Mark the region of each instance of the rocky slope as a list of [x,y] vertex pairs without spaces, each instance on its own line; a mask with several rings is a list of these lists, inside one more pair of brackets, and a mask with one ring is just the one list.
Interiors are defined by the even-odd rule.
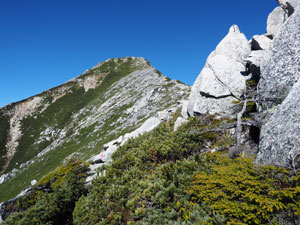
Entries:
[[[124,58],[111,59],[101,63],[77,77],[64,84],[22,101],[8,105],[0,109],[0,122],[1,126],[0,141],[1,165],[0,190],[0,200],[15,196],[23,188],[30,185],[31,180],[38,179],[55,168],[72,155],[84,159],[88,158],[103,151],[103,145],[117,138],[124,140],[155,127],[162,121],[167,120],[169,115],[181,106],[182,99],[186,98],[189,92],[189,87],[177,81],[173,81],[164,76],[143,58],[128,57]],[[131,133],[142,125],[146,120],[147,124],[135,133]],[[11,185],[15,186],[14,190],[6,188]],[[105,156],[105,160],[109,160],[109,156]]]
[[[182,118],[177,119],[179,124],[190,116],[199,115],[207,113],[212,114],[227,115],[244,117],[245,122],[240,121],[240,128],[242,125],[243,139],[240,144],[246,145],[254,141],[259,145],[259,149],[256,162],[281,166],[297,171],[300,167],[300,142],[299,89],[300,63],[299,58],[300,52],[300,18],[299,1],[277,1],[280,5],[271,12],[267,21],[267,33],[262,35],[255,35],[249,42],[236,26],[231,27],[229,33],[220,43],[215,50],[208,58],[206,64],[193,85],[191,95],[182,110]],[[241,135],[238,126],[235,130],[237,137]],[[240,152],[245,151],[246,146],[240,146]]]

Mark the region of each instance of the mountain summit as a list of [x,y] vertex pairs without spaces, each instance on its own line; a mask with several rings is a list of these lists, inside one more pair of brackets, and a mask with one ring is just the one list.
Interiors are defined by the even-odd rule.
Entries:
[[[166,120],[170,113],[181,107],[181,100],[187,97],[191,88],[177,81],[173,81],[159,72],[145,58],[130,57],[109,59],[100,63],[81,75],[61,85],[19,102],[13,103],[0,109],[0,163],[1,169],[0,186],[0,201],[17,194],[25,187],[29,185],[31,180],[38,179],[57,167],[71,155],[86,159],[103,151],[103,145],[137,129],[150,117],[157,117],[155,126],[159,124],[158,120]],[[10,189],[6,188],[13,184],[16,188]],[[165,112],[157,113],[166,109],[170,109]]]

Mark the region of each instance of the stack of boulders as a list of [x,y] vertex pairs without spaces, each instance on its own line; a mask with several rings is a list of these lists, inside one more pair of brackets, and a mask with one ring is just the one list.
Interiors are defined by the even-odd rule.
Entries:
[[262,35],[254,35],[249,42],[236,25],[232,26],[226,36],[208,58],[206,64],[194,83],[189,100],[183,105],[182,116],[176,122],[176,128],[190,117],[203,114],[236,115],[238,111],[236,102],[245,98],[245,92],[246,80],[253,80],[258,82],[256,99],[258,111],[256,117],[260,119],[259,150],[256,161],[265,164],[271,164],[299,170],[300,150],[300,82],[299,78],[300,74],[300,0],[278,0],[279,6],[272,11],[267,19],[267,33]]

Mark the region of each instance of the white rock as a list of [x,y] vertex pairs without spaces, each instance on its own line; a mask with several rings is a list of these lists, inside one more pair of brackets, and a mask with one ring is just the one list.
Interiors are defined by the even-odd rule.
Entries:
[[169,113],[165,111],[161,112],[159,112],[157,113],[158,117],[162,122],[166,122],[169,118]]
[[245,63],[241,60],[251,52],[250,44],[244,34],[240,32],[238,26],[233,25],[230,29],[227,35],[219,44],[214,52],[212,52],[208,58],[205,66],[196,80],[192,88],[192,91],[188,101],[187,112],[183,111],[183,115],[188,114],[191,116],[199,114],[210,113],[212,114],[217,113],[230,113],[233,105],[232,101],[241,96],[245,87],[245,81],[247,77],[244,76],[240,73],[245,71]]
[[155,117],[151,117],[144,122],[141,127],[140,127],[136,130],[130,133],[125,135],[125,141],[130,138],[134,138],[137,137],[142,134],[146,132],[150,131],[156,127],[161,123],[161,120],[159,118]]
[[283,25],[287,18],[287,16],[283,9],[279,6],[278,5],[269,15],[267,21],[267,33],[269,34],[276,35],[279,31],[282,25]]
[[252,51],[247,58],[243,59],[246,63],[247,62],[249,69],[249,71],[252,75],[252,79],[257,80],[259,80],[261,73],[260,69],[262,61],[265,59],[266,51],[264,50],[259,50],[255,51]]
[[300,3],[299,0],[278,0],[278,2],[283,10],[285,11],[288,16],[290,16],[296,11],[294,10],[299,10]]
[[184,119],[188,119],[189,116],[187,112],[189,111],[187,110],[188,108],[189,101],[187,100],[188,101],[184,101],[182,106],[181,115]]
[[178,128],[179,127],[183,124],[187,122],[187,120],[181,117],[178,117],[175,123],[174,127],[174,131],[176,131]]
[[36,180],[32,180],[31,182],[31,186],[33,186],[38,182]]
[[270,45],[272,42],[272,40],[264,35],[254,35],[251,40],[250,43],[251,41],[251,46],[252,50],[264,50],[268,49]]
[[[274,113],[268,121],[262,126],[260,139],[259,150],[256,160],[258,162],[266,164],[271,164],[283,167],[292,168],[292,163],[291,159],[295,156],[300,154],[300,103],[300,79],[295,85],[294,85],[289,94],[282,103],[276,109]],[[300,164],[296,165],[299,169]]]

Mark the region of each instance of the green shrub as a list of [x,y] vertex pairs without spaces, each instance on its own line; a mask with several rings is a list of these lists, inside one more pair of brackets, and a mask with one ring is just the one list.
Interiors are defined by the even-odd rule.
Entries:
[[72,214],[76,201],[82,196],[86,194],[86,190],[83,182],[87,175],[86,173],[88,169],[87,164],[76,160],[69,160],[66,164],[47,176],[41,179],[34,188],[33,192],[29,195],[21,198],[16,203],[22,212],[12,213],[3,224],[11,225],[54,224],[73,224],[72,219]]
[[216,223],[224,220],[222,216],[210,212],[207,207],[192,203],[190,197],[184,192],[191,183],[194,175],[199,170],[205,170],[210,162],[206,160],[206,156],[200,156],[204,146],[207,142],[216,143],[220,140],[231,139],[225,131],[217,128],[233,122],[230,120],[218,120],[211,116],[204,116],[200,118],[191,118],[189,122],[181,127],[175,132],[173,131],[174,121],[163,124],[154,130],[135,139],[130,140],[115,152],[111,165],[103,167],[100,172],[102,176],[94,180],[88,195],[81,197],[77,203],[73,213],[74,219],[74,224],[192,224],[199,223],[206,224]]
[[290,212],[290,218],[293,218],[300,213],[300,189],[299,184],[300,174],[296,177],[290,179],[287,170],[270,166],[266,167],[255,166],[251,159],[243,158],[239,158],[232,160],[219,154],[209,155],[217,162],[211,166],[210,172],[202,171],[198,173],[194,176],[193,184],[186,191],[192,196],[192,201],[196,203],[204,203],[209,206],[213,213],[219,213],[227,216],[227,224],[266,224],[280,212],[286,211]]

